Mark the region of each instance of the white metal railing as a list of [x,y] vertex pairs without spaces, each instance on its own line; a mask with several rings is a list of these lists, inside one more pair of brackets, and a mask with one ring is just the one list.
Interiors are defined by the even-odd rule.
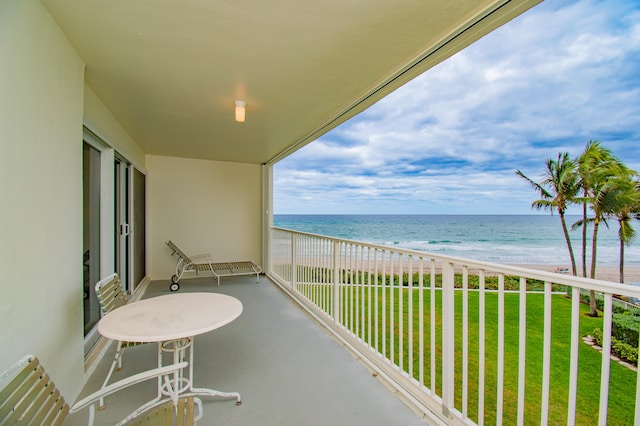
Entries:
[[[431,422],[445,424],[498,424],[561,423],[574,424],[618,422],[639,424],[638,377],[634,370],[613,362],[608,355],[611,347],[612,300],[614,295],[640,298],[640,288],[603,281],[377,245],[276,228],[272,228],[270,276],[297,301],[324,324],[351,350],[357,353],[375,373],[393,387],[404,400]],[[595,290],[605,301],[600,320],[586,317],[580,301],[581,292]],[[603,331],[602,353],[582,342],[585,328],[598,323]]]

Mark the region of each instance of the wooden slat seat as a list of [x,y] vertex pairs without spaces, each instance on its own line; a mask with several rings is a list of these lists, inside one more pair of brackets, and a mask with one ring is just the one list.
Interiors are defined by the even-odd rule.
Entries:
[[[184,362],[134,375],[111,385],[79,401],[71,408],[48,375],[38,359],[32,355],[27,355],[0,375],[0,425],[36,425],[57,426],[62,425],[69,414],[90,407],[88,424],[92,425],[95,417],[94,404],[105,396],[140,382],[176,373],[186,367],[188,363]],[[132,419],[118,424],[146,425],[168,425],[187,426],[194,425],[196,420],[202,417],[202,403],[196,398],[190,396],[167,402],[139,414],[135,412],[131,415]],[[199,416],[195,415],[195,405],[199,406]]]
[[37,358],[33,357],[26,361],[24,367],[0,392],[0,425],[16,425],[20,424],[29,425],[61,425],[69,412],[69,406],[56,388]]
[[194,397],[179,399],[177,405],[170,401],[158,407],[151,412],[140,416],[126,425],[130,426],[194,426],[194,409],[195,405],[194,401]]

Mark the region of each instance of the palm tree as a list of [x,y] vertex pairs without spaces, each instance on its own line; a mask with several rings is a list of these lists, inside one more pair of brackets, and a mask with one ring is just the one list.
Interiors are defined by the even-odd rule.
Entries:
[[569,158],[569,154],[565,152],[560,152],[558,156],[557,160],[550,158],[545,161],[545,167],[544,178],[539,184],[525,175],[519,169],[515,173],[524,179],[536,190],[540,193],[541,199],[535,200],[532,204],[532,208],[550,210],[551,214],[557,209],[560,218],[562,227],[570,258],[573,275],[576,275],[576,264],[569,234],[565,219],[565,214],[568,204],[572,203],[579,190],[578,181],[578,176],[576,170],[576,163]]
[[583,216],[581,221],[576,222],[573,226],[574,230],[577,226],[582,226],[582,268],[583,276],[587,277],[586,253],[587,241],[587,224],[593,220],[588,220],[587,214],[588,210],[588,205],[593,199],[594,173],[602,164],[612,161],[613,155],[608,149],[601,146],[599,141],[594,140],[590,140],[586,145],[582,154],[577,158],[579,179],[579,185],[583,193]]
[[[593,231],[592,250],[590,277],[595,279],[597,236],[599,225],[604,220],[606,225],[605,215],[609,207],[606,203],[610,200],[605,196],[610,188],[606,183],[611,176],[619,175],[620,170],[615,170],[623,166],[610,150],[602,146],[599,141],[591,140],[586,144],[584,151],[577,159],[577,172],[579,176],[579,186],[583,193],[582,201],[583,207],[583,218],[572,225],[572,229],[582,226],[582,266],[583,276],[587,278],[586,252],[587,242],[587,223],[593,223],[594,227]],[[598,317],[595,295],[595,291],[590,290],[590,316]],[[587,218],[587,206],[590,206],[594,214],[594,218]]]
[[633,184],[624,176],[630,172],[621,163],[606,163],[599,168],[594,175],[597,176],[593,185],[594,196],[590,206],[594,214],[593,221],[594,226],[593,230],[590,278],[596,279],[597,241],[597,236],[600,223],[607,225],[607,218],[613,216],[617,212],[633,202],[632,196],[629,191],[629,186]]
[[618,200],[619,206],[613,215],[617,220],[619,225],[618,236],[620,241],[619,258],[619,279],[620,283],[624,283],[624,250],[625,246],[629,245],[637,234],[631,225],[631,219],[640,219],[640,184],[630,176],[627,180],[622,180],[618,192]]

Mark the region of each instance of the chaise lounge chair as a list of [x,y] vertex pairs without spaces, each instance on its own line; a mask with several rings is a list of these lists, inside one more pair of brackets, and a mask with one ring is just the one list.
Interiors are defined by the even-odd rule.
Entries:
[[259,274],[262,272],[261,267],[250,261],[224,262],[215,263],[209,254],[204,254],[188,256],[175,245],[171,240],[165,243],[172,251],[172,256],[176,255],[178,259],[176,264],[175,273],[171,278],[170,291],[177,291],[179,288],[179,282],[185,272],[210,272],[217,280],[217,285],[220,286],[220,278],[224,276],[245,275],[256,275],[256,282],[259,282]]

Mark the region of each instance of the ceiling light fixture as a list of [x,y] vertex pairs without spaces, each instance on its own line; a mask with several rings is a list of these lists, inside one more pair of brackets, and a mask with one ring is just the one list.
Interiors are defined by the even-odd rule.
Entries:
[[245,120],[245,115],[246,101],[236,100],[235,103],[235,120],[238,122],[244,122]]

